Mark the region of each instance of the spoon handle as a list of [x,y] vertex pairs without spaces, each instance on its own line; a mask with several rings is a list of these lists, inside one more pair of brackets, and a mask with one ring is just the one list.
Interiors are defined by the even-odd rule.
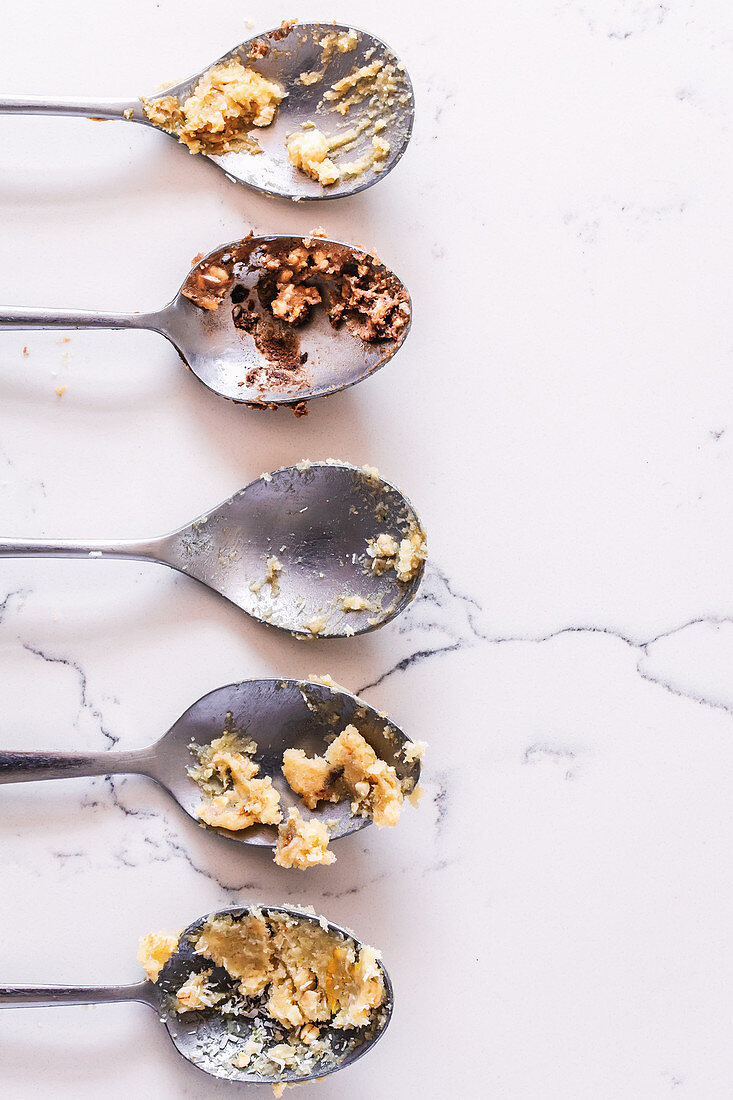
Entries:
[[134,313],[128,314],[82,310],[47,309],[0,306],[0,329],[33,330],[53,328],[74,329],[86,328],[131,329],[148,329],[164,333],[161,317],[156,313]]
[[153,1006],[157,1003],[152,982],[145,981],[131,985],[78,987],[56,986],[0,986],[0,1008],[17,1007],[52,1007],[58,1005],[79,1005],[133,1001],[140,1001]]
[[149,774],[154,761],[152,754],[144,750],[136,752],[69,753],[0,751],[0,784],[117,774]]
[[31,557],[100,558],[104,557],[124,559],[162,561],[164,539],[103,541],[47,540],[28,541],[20,538],[0,538],[0,557]]
[[95,120],[108,120],[112,119],[137,122],[148,125],[153,125],[144,113],[140,100],[121,100],[115,99],[94,101],[65,99],[54,101],[45,100],[41,97],[16,97],[0,97],[0,113],[40,114],[80,116]]

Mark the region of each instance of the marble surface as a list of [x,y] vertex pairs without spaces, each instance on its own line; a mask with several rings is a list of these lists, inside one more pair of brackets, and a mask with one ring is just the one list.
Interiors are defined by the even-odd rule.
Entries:
[[[152,535],[184,523],[266,470],[308,456],[374,463],[414,499],[429,529],[431,560],[421,595],[403,618],[368,637],[306,645],[265,630],[191,582],[159,567],[121,562],[6,561],[0,571],[0,742],[5,748],[138,748],[158,736],[200,694],[241,677],[329,672],[429,744],[423,803],[390,835],[372,829],[339,843],[337,865],[301,876],[204,834],[144,778],[82,780],[4,788],[1,799],[0,980],[7,983],[136,981],[136,940],[148,928],[177,928],[208,909],[239,901],[308,902],[381,948],[398,992],[395,1019],[379,1048],[352,1069],[297,1093],[303,1100],[502,1097],[508,1100],[650,1100],[673,1095],[709,1100],[733,1096],[733,519],[733,339],[730,283],[733,14],[724,0],[487,0],[435,11],[415,2],[342,2],[337,11],[261,3],[126,0],[123,5],[29,0],[4,12],[0,54],[5,93],[131,95],[196,70],[245,37],[293,15],[365,24],[403,55],[417,88],[417,130],[402,164],[376,188],[342,203],[298,208],[247,193],[151,130],[80,120],[0,117],[1,298],[9,303],[150,310],[173,294],[195,253],[248,232],[307,232],[315,225],[373,249],[408,282],[416,322],[404,350],[380,375],[296,418],[232,407],[204,391],[159,336],[138,333],[0,334],[0,524],[4,536],[102,537]],[[208,1081],[180,1059],[144,1005],[5,1012],[0,1019],[0,1061],[3,1096],[226,1098],[247,1090]]]

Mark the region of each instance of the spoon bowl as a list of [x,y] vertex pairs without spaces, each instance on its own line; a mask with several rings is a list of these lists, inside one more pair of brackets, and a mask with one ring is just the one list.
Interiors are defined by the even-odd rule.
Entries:
[[[330,460],[323,462],[306,461],[262,476],[216,508],[172,534],[148,540],[31,542],[19,539],[0,539],[0,556],[103,557],[156,561],[188,575],[221,595],[256,620],[303,638],[348,637],[377,629],[405,610],[416,594],[424,571],[424,560],[419,560],[408,579],[400,581],[393,567],[376,573],[368,551],[370,541],[383,532],[399,541],[411,530],[424,538],[418,515],[403,494],[373,471]],[[350,598],[363,603],[359,610],[345,610]]]
[[[263,153],[231,152],[222,155],[202,154],[224,171],[229,179],[261,192],[300,201],[343,198],[365,190],[389,172],[400,160],[411,137],[414,117],[414,95],[410,79],[400,60],[384,42],[365,31],[339,24],[307,23],[272,29],[233,48],[201,72],[148,98],[149,103],[172,96],[184,102],[203,75],[215,66],[235,58],[277,84],[287,93],[270,125],[251,130]],[[337,166],[347,161],[352,164],[368,153],[374,126],[369,114],[378,108],[369,93],[343,115],[336,109],[345,97],[330,102],[323,96],[333,85],[361,68],[379,63],[392,69],[395,86],[381,115],[385,127],[378,132],[389,144],[389,155],[373,169],[340,178],[336,183],[325,186],[303,174],[290,163],[286,147],[286,137],[312,124],[330,136],[340,137],[348,131],[363,131],[346,150],[333,157]],[[357,35],[354,47],[344,53],[335,48],[324,61],[326,36],[348,35],[351,30]],[[301,75],[322,74],[311,83],[304,83]]]
[[[419,761],[406,762],[403,751],[410,739],[383,714],[344,689],[309,681],[263,679],[247,681],[216,690],[195,703],[151,750],[155,755],[154,778],[169,791],[186,813],[198,823],[197,810],[201,802],[201,791],[186,771],[196,761],[190,750],[191,744],[205,745],[219,737],[226,727],[255,742],[258,748],[252,759],[260,766],[259,776],[269,776],[279,793],[284,821],[291,805],[303,810],[303,804],[282,775],[283,754],[287,748],[303,749],[309,756],[324,753],[331,738],[353,723],[379,756],[394,768],[400,780],[414,790],[421,774]],[[331,842],[370,826],[371,818],[352,814],[349,800],[336,803],[321,803],[316,810],[308,810],[308,816],[329,824]],[[222,836],[251,846],[273,848],[277,838],[277,826],[255,825],[240,832],[205,826]]]
[[[211,969],[211,963],[196,953],[192,943],[205,923],[215,917],[227,915],[236,920],[250,913],[253,906],[233,908],[199,918],[180,935],[177,948],[160,973],[156,986],[159,990],[161,1019],[179,1053],[198,1068],[215,1077],[251,1084],[284,1082],[293,1084],[322,1077],[352,1064],[373,1047],[389,1024],[393,1010],[394,992],[388,973],[379,960],[379,965],[385,985],[385,1001],[378,1011],[375,1026],[367,1031],[361,1042],[351,1043],[360,1036],[357,1031],[341,1032],[331,1027],[321,1027],[336,1051],[336,1064],[320,1061],[308,1075],[299,1075],[290,1069],[271,1077],[235,1069],[231,1064],[231,1058],[252,1033],[253,1021],[241,1016],[234,1017],[234,1027],[222,1014],[215,1011],[191,1012],[179,1015],[170,1009],[172,998],[191,972]],[[298,909],[276,906],[262,907],[263,915],[282,914],[321,927],[339,938],[352,943],[358,949],[364,945],[352,933],[322,918]],[[215,985],[218,968],[214,966],[212,978]]]
[[[242,918],[257,908],[264,916],[277,915],[320,926],[342,941],[351,943],[359,951],[364,945],[354,934],[322,918],[296,908],[279,906],[246,906],[226,909],[203,916],[186,928],[179,937],[177,947],[162,969],[157,982],[146,981],[126,986],[77,987],[69,986],[0,986],[0,1008],[23,1007],[44,1007],[138,1001],[154,1009],[179,1053],[200,1070],[214,1077],[246,1084],[298,1083],[318,1079],[351,1065],[372,1048],[388,1026],[393,1012],[394,993],[389,974],[378,959],[384,986],[384,1000],[367,1029],[346,1031],[321,1028],[331,1040],[335,1058],[316,1062],[306,1074],[297,1075],[291,1068],[270,1076],[236,1069],[232,1064],[234,1054],[243,1048],[255,1025],[255,1008],[252,1016],[244,1013],[226,1017],[215,1009],[177,1014],[173,1011],[173,996],[192,971],[212,968],[194,949],[195,940],[205,922],[220,917]],[[213,967],[212,981],[224,982],[226,972]],[[270,1034],[272,1021],[260,1018]]]
[[[401,613],[415,596],[424,570],[423,562],[409,582],[399,582],[393,569],[379,575],[371,570],[367,547],[370,539],[383,530],[398,539],[412,527],[421,527],[416,513],[404,496],[392,485],[352,465],[333,462],[304,462],[261,477],[214,510],[168,538],[166,553],[170,564],[216,590],[256,619],[304,638],[346,637],[371,631]],[[275,585],[263,583],[268,562],[274,556],[282,566]],[[344,611],[344,597],[362,597],[369,606],[360,611]]]
[[[274,235],[248,238],[215,249],[195,265],[173,302],[164,310],[161,319],[164,332],[194,374],[213,392],[232,401],[260,406],[294,404],[329,395],[356,384],[383,366],[397,352],[410,330],[411,308],[408,292],[397,276],[373,257],[352,246],[323,238]],[[383,281],[391,296],[404,298],[398,334],[365,340],[348,323],[333,323],[322,304],[315,307],[306,322],[297,326],[273,316],[271,278],[264,264],[280,257],[284,265],[287,256],[302,248],[332,257],[348,270],[364,264],[374,280]],[[202,308],[196,302],[211,270],[228,275],[216,309]],[[306,284],[318,291],[325,303],[336,299],[339,293],[338,279],[313,271]]]

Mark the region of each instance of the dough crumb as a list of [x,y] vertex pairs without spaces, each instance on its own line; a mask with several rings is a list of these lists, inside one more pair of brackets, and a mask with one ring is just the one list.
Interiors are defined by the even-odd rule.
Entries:
[[402,755],[407,764],[411,764],[417,761],[423,761],[427,747],[427,742],[419,741],[407,741],[403,748]]
[[328,186],[337,182],[340,177],[340,171],[329,157],[330,145],[326,135],[315,128],[289,135],[286,141],[286,146],[289,159],[295,167],[322,185]]
[[328,33],[320,40],[319,44],[322,48],[321,59],[322,63],[327,64],[334,54],[342,54],[355,50],[358,43],[358,32],[354,29],[350,29],[346,32],[338,31],[333,31]]
[[164,932],[151,932],[144,936],[140,942],[137,955],[137,959],[147,976],[152,982],[156,982],[161,970],[172,954],[177,944],[177,938]]
[[340,598],[342,609],[346,612],[356,612],[366,610],[373,611],[374,608],[370,601],[363,597],[359,596],[351,596],[345,595]]
[[416,576],[427,557],[427,544],[425,536],[416,524],[412,524],[399,543],[394,536],[385,532],[370,540],[367,549],[367,554],[371,561],[371,571],[377,575],[381,575],[393,567],[400,582],[407,583]]
[[348,725],[327,748],[323,756],[308,757],[302,749],[287,749],[283,757],[283,773],[292,790],[301,797],[307,808],[314,810],[319,801],[338,802],[350,797],[352,814],[371,817],[377,827],[394,826],[398,823],[403,797],[401,783],[394,768],[380,758],[354,725]]
[[289,811],[287,819],[279,825],[274,861],[279,867],[305,870],[313,866],[333,864],[336,860],[335,856],[328,848],[330,836],[327,827],[319,821],[314,819],[310,820],[304,819],[296,807],[292,807]]
[[336,690],[340,690],[340,686],[333,679],[330,674],[316,675],[318,674],[309,674],[308,681],[314,683],[329,687],[330,688]]
[[409,793],[408,798],[412,806],[416,808],[418,807],[420,801],[425,793],[424,788],[417,786]]
[[205,970],[190,975],[176,993],[176,1011],[182,1013],[201,1010],[212,1007],[224,999],[224,994],[216,991],[209,984],[212,972],[211,970]]
[[425,537],[419,529],[415,528],[401,540],[395,568],[398,579],[405,584],[414,577],[427,557],[427,547]]
[[327,613],[324,613],[319,616],[316,616],[304,624],[304,628],[309,631],[311,635],[315,637],[323,632],[328,622],[329,617]]

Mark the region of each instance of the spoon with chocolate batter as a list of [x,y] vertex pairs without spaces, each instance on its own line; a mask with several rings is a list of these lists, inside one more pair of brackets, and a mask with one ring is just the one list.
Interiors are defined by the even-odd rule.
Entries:
[[369,33],[342,25],[323,23],[286,23],[240,44],[198,74],[148,97],[119,100],[46,100],[36,97],[0,98],[0,113],[67,115],[106,120],[126,121],[154,127],[167,133],[220,168],[230,180],[263,192],[297,201],[339,198],[352,195],[378,182],[400,161],[412,133],[414,110],[413,88],[404,66],[386,44]]
[[[216,689],[194,703],[155,744],[141,750],[86,753],[0,751],[0,784],[109,775],[137,774],[146,776],[164,788],[197,824],[201,824],[202,791],[188,772],[198,759],[191,745],[207,746],[228,731],[257,746],[251,757],[258,768],[258,779],[269,778],[279,796],[283,819],[291,806],[302,807],[302,803],[285,780],[282,769],[285,750],[302,749],[311,758],[326,751],[330,740],[352,723],[380,758],[395,769],[404,794],[409,794],[417,788],[421,770],[418,758],[405,753],[410,741],[397,726],[363,700],[337,685],[289,679],[253,679]],[[322,801],[308,815],[328,825],[331,842],[371,825],[371,817],[352,813],[350,799],[339,801]],[[277,825],[255,823],[235,831],[204,821],[206,828],[224,837],[249,846],[273,848],[277,839]]]
[[93,328],[132,328],[153,330],[165,335],[194,374],[212,391],[227,399],[256,406],[291,405],[297,413],[304,411],[303,402],[348,388],[381,368],[399,349],[411,326],[410,296],[398,277],[372,256],[352,246],[322,238],[276,235],[246,238],[220,247],[198,259],[173,301],[156,313],[111,314],[88,311],[42,310],[0,306],[0,329]]
[[144,540],[97,541],[0,539],[0,557],[124,558],[162,563],[203,583],[261,622],[306,637],[346,637],[376,629],[403,611],[417,594],[427,554],[424,534],[418,516],[407,499],[373,470],[333,461],[303,463],[265,474],[213,510],[171,534]]
[[[297,1084],[321,1078],[352,1064],[371,1049],[388,1027],[393,1009],[393,986],[377,954],[350,932],[318,916],[293,907],[253,905],[222,910],[201,917],[171,939],[163,957],[146,967],[156,980],[113,986],[0,986],[0,1008],[50,1007],[136,1001],[149,1005],[163,1023],[178,1052],[200,1070],[220,1079],[249,1084]],[[333,970],[340,957],[353,958],[344,974],[345,984],[334,988],[327,973],[320,995],[329,1008],[318,1015],[319,1025],[309,1029],[320,1040],[314,1047],[306,1028],[282,1025],[269,1011],[267,989],[279,979],[262,941],[277,944],[277,929],[285,921],[290,940],[302,939],[306,951],[313,942],[333,952]],[[361,963],[370,960],[370,1009],[358,1028],[334,1015],[361,977]],[[248,975],[259,974],[258,987],[242,992],[235,964],[244,951],[239,941],[261,927],[259,945],[252,943],[248,956]],[[197,977],[207,995],[193,1009],[182,1006],[183,987]],[[220,958],[213,945],[215,935],[226,940],[231,958]],[[289,1043],[295,1064],[279,1059],[277,1044]],[[266,1057],[273,1046],[273,1058]]]

